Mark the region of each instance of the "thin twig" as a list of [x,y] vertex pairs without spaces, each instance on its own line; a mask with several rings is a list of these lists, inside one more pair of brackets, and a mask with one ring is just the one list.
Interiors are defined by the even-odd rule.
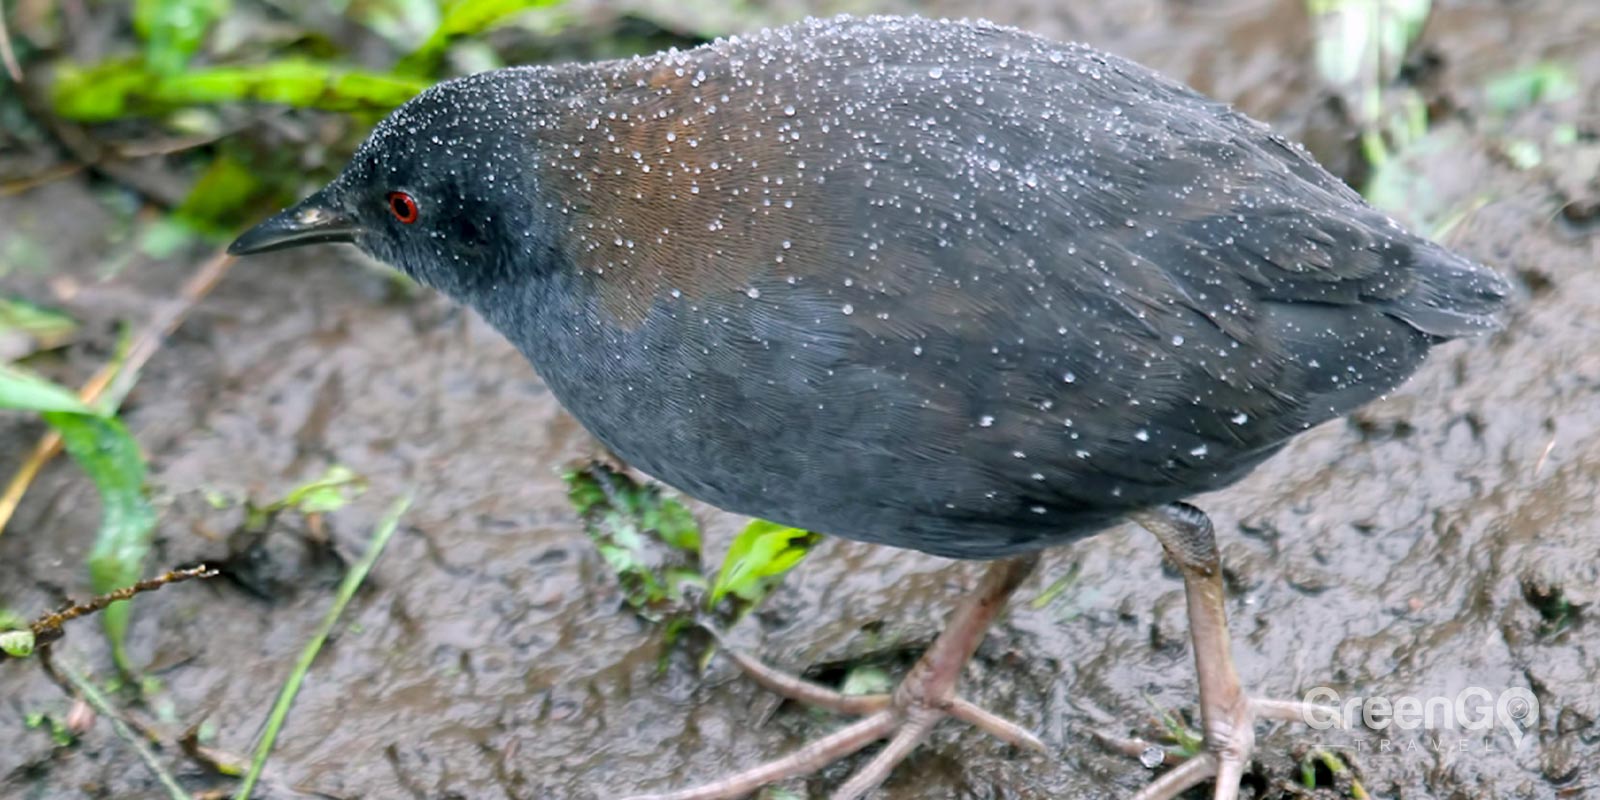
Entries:
[[132,585],[92,598],[87,602],[73,603],[62,610],[45,615],[31,624],[30,628],[35,636],[36,646],[46,645],[61,638],[64,623],[86,615],[95,613],[116,602],[130,599],[138,594],[155,590],[167,585],[198,578],[204,579],[216,576],[218,570],[202,564],[191,568],[170,571],[154,578],[142,580]]
[[397,528],[401,516],[409,505],[411,499],[406,498],[397,502],[379,524],[364,555],[344,576],[329,611],[306,645],[281,689],[269,715],[262,737],[253,754],[250,770],[234,796],[234,800],[248,800],[263,771],[268,758],[289,711],[311,665],[347,605],[368,574]]
[[23,75],[19,64],[16,59],[12,46],[9,32],[4,19],[3,6],[0,6],[0,61],[3,61],[6,70],[13,82],[19,84],[23,83]]
[[219,573],[205,564],[190,568],[175,570],[92,598],[86,602],[67,601],[67,606],[57,611],[45,614],[34,621],[25,629],[0,631],[0,660],[13,657],[24,658],[38,651],[43,660],[49,651],[43,649],[64,637],[64,623],[100,611],[113,603],[130,599],[138,594],[155,590],[167,585],[197,578],[211,578]]
[[33,189],[73,175],[85,169],[84,164],[68,162],[54,165],[33,175],[23,177],[0,184],[0,197],[7,197],[23,193]]
[[[109,363],[93,376],[79,391],[80,398],[87,404],[97,404],[105,397],[107,409],[113,411],[119,406],[144,366],[166,340],[184,321],[197,304],[213,290],[235,259],[219,250],[191,276],[181,289],[178,297],[163,308],[136,338],[123,359]],[[0,494],[0,535],[2,535],[27,489],[42,467],[61,450],[62,439],[52,430],[43,436]]]
[[52,665],[97,712],[108,720],[117,734],[131,746],[164,787],[172,800],[192,800],[191,796],[180,786],[172,775],[161,763],[146,741],[133,731],[95,686],[81,674],[60,660],[55,660]]
[[61,147],[72,160],[84,164],[87,168],[127,187],[156,205],[166,209],[176,208],[183,202],[190,187],[176,174],[143,162],[119,159],[107,144],[96,139],[84,128],[55,116],[40,116],[48,111],[29,111],[34,117],[41,120]]
[[126,161],[174,154],[211,144],[238,131],[226,130],[214,133],[187,137],[125,142],[110,142],[102,145],[110,153],[92,162],[79,160],[58,163],[33,175],[13,179],[0,184],[0,197],[14,196],[71,176],[91,167],[103,167],[109,159]]
[[175,154],[207,145],[237,133],[242,128],[231,128],[210,133],[151,140],[106,142],[117,158],[134,159]]

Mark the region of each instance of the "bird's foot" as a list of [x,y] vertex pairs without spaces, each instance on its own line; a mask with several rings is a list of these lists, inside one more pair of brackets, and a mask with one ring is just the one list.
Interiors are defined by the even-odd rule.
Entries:
[[1244,702],[1213,717],[1204,734],[1204,751],[1186,758],[1144,740],[1101,736],[1102,742],[1113,749],[1139,759],[1145,765],[1152,768],[1165,764],[1173,767],[1133,796],[1132,800],[1172,800],[1192,788],[1209,780],[1216,781],[1212,800],[1234,800],[1238,797],[1241,779],[1249,765],[1255,746],[1255,722],[1262,721],[1337,723],[1337,709],[1296,701],[1244,698]]
[[796,702],[844,714],[866,716],[888,711],[900,719],[902,729],[914,716],[931,715],[936,719],[946,716],[966,722],[1009,744],[1023,748],[1043,752],[1044,744],[1031,732],[962,698],[955,693],[953,675],[938,674],[940,666],[932,659],[923,657],[892,694],[847,695],[780,671],[741,651],[728,648],[727,653],[750,678],[766,689]]
[[810,774],[885,738],[888,743],[832,795],[832,800],[857,800],[875,789],[946,716],[968,722],[1012,745],[1043,752],[1043,743],[1029,731],[958,696],[955,687],[959,674],[1007,597],[1031,570],[1035,559],[1024,558],[995,564],[985,576],[982,587],[953,615],[950,624],[891,694],[847,695],[775,669],[733,648],[722,648],[757,684],[794,701],[862,718],[842,729],[811,742],[787,756],[700,786],[662,794],[635,797],[628,800],[731,800],[745,796],[770,783]]
[[881,739],[889,740],[884,748],[832,795],[833,800],[855,800],[875,788],[946,716],[971,724],[1012,745],[1043,752],[1043,743],[1029,731],[954,694],[954,681],[939,673],[938,664],[925,656],[892,694],[848,695],[777,670],[738,650],[724,650],[758,685],[796,702],[863,718],[839,731],[816,740],[789,755],[711,783],[671,793],[638,797],[630,800],[730,800],[748,795],[765,784],[812,773]]

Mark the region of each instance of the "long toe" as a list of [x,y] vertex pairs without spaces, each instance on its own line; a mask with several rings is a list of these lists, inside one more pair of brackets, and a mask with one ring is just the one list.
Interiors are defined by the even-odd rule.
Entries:
[[1011,744],[1038,751],[1044,750],[1037,737],[1014,723],[982,710],[967,701],[955,698],[941,703],[917,703],[909,707],[896,706],[876,711],[849,726],[812,742],[792,753],[761,765],[695,787],[659,794],[634,796],[626,800],[734,800],[748,795],[765,785],[814,773],[835,762],[850,756],[882,738],[889,742],[832,795],[833,800],[860,800],[887,779],[895,767],[909,755],[945,717],[953,717],[972,723]]
[[846,694],[777,669],[742,651],[722,643],[722,651],[751,679],[764,688],[789,700],[805,705],[847,715],[865,715],[888,708],[891,704],[891,696],[887,694],[856,695]]
[[1202,753],[1186,760],[1133,795],[1132,800],[1172,800],[1191,788],[1217,775],[1217,761],[1212,753]]
[[885,710],[869,716],[832,734],[812,742],[788,755],[753,768],[694,787],[666,793],[634,796],[624,800],[736,800],[754,792],[763,786],[780,781],[813,773],[833,762],[849,756],[870,744],[889,735],[900,726],[894,711]]
[[[1170,800],[1209,780],[1216,780],[1212,800],[1237,800],[1242,779],[1249,766],[1255,747],[1254,726],[1259,721],[1303,722],[1307,723],[1337,721],[1337,710],[1304,702],[1250,698],[1230,713],[1213,717],[1206,731],[1206,751],[1187,759],[1177,760],[1170,753],[1147,764],[1177,764],[1133,796],[1133,800]],[[1111,748],[1142,759],[1149,759],[1149,745],[1143,741],[1103,737],[1103,741]]]

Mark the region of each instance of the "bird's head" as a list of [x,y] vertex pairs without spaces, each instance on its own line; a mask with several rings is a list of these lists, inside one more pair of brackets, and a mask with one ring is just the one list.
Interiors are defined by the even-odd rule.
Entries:
[[448,82],[430,89],[397,109],[376,127],[339,176],[327,186],[241,235],[228,250],[236,256],[327,242],[353,243],[370,255],[459,300],[472,303],[522,272],[537,269],[548,243],[541,234],[546,207],[538,202],[536,110],[528,109],[527,83],[536,78],[508,70]]

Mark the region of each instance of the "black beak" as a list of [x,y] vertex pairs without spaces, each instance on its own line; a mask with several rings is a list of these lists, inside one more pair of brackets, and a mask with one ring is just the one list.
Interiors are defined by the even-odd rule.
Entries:
[[268,219],[242,234],[228,247],[228,253],[235,256],[255,254],[292,247],[321,243],[352,243],[361,230],[352,216],[333,207],[322,192],[318,192],[300,203]]

